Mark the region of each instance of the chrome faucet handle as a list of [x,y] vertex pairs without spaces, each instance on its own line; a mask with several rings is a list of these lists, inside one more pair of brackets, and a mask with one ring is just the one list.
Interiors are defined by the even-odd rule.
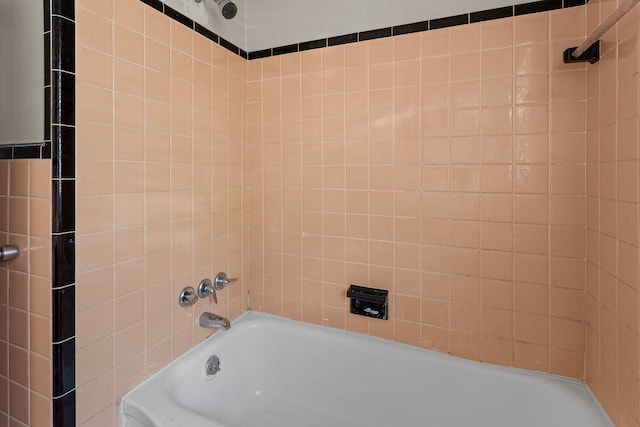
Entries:
[[198,298],[196,294],[196,290],[192,287],[185,287],[181,292],[179,296],[178,302],[181,307],[189,307],[193,305],[197,302]]
[[214,288],[219,291],[220,290],[224,289],[224,287],[238,280],[237,278],[228,278],[226,274],[224,272],[220,272],[215,276],[214,281]]
[[197,295],[201,298],[206,298],[210,294],[217,305],[216,287],[214,287],[210,279],[204,278],[199,284],[197,290]]

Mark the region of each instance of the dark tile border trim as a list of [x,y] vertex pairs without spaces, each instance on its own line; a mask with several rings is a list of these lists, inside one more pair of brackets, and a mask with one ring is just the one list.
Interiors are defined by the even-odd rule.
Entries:
[[509,6],[505,7],[488,10],[478,12],[474,12],[470,14],[470,22],[472,23],[485,21],[510,17],[514,16],[514,6]]
[[379,29],[362,32],[358,33],[358,40],[361,41],[371,40],[379,38],[383,38],[392,36],[392,26],[387,28]]
[[177,11],[166,5],[164,5],[164,9],[163,13],[169,17],[182,24],[190,28],[195,29],[195,25],[194,21],[190,18]]
[[434,19],[429,21],[429,30],[432,30],[445,28],[462,25],[465,25],[469,23],[469,14],[458,15],[449,17]]
[[535,2],[520,4],[514,6],[514,13],[516,16],[547,11],[563,8],[563,0],[543,0]]
[[74,232],[75,224],[75,215],[70,214],[75,211],[75,179],[54,179],[52,183],[52,202],[54,210],[57,214],[53,215],[52,220],[52,231],[56,237],[62,234]]
[[65,364],[74,359],[75,347],[75,338],[72,338],[54,347],[52,356],[53,362],[52,368],[54,383],[53,394],[61,397],[74,390],[75,386],[75,371],[70,369]]
[[50,110],[51,124],[49,133],[51,140],[48,150],[48,156],[52,162],[52,370],[53,426],[58,427],[76,426],[75,331],[75,226],[76,222],[75,201],[75,108],[76,89],[75,66],[75,0],[43,0],[50,3],[52,12],[51,21],[51,106]]
[[236,46],[232,43],[221,37],[219,37],[219,41],[218,44],[223,47],[235,54],[239,55],[240,53],[240,48]]
[[53,426],[76,426],[76,396],[75,389],[67,394],[53,399]]
[[316,40],[307,42],[299,43],[298,46],[298,50],[301,51],[327,47],[328,43],[327,39],[319,39],[321,40]]
[[163,8],[164,4],[159,0],[140,0],[144,3],[157,10],[161,12],[163,12]]
[[52,418],[54,427],[72,427],[76,426],[75,360],[75,174],[75,0],[43,0],[44,85],[44,129],[43,142],[31,144],[0,147],[0,159],[50,159],[52,163],[52,280]]
[[47,141],[43,143],[33,144],[10,145],[0,146],[0,160],[23,159],[47,159],[51,157],[51,141]]
[[249,53],[243,50],[239,47],[221,37],[212,31],[178,11],[165,4],[159,0],[140,0],[150,7],[162,13],[172,19],[202,35],[211,41],[240,56],[245,59],[249,59]]
[[249,52],[247,59],[252,60],[289,53],[321,48],[362,41],[432,30],[467,24],[522,15],[526,14],[585,5],[589,0],[543,0],[534,2],[474,12],[448,17],[371,30],[311,41],[307,41],[292,45]]
[[429,29],[429,21],[422,21],[418,22],[409,24],[394,26],[392,30],[394,36],[397,35],[409,34],[412,33],[426,31]]
[[265,50],[250,52],[249,55],[248,59],[250,60],[263,58],[272,56],[272,49],[265,49]]
[[389,27],[342,35],[311,41],[307,41],[289,45],[270,48],[257,51],[247,52],[177,11],[166,5],[160,0],[140,0],[144,3],[199,33],[215,43],[238,55],[247,60],[251,60],[321,48],[375,39],[444,28],[461,25],[558,9],[585,5],[590,0],[544,0],[480,11]]
[[212,41],[216,43],[219,43],[219,36],[214,33],[205,27],[201,25],[196,22],[194,28],[195,31],[200,34]]
[[590,0],[563,0],[563,7],[565,8],[579,6],[585,5]]
[[327,45],[330,46],[334,46],[339,45],[356,42],[358,41],[358,33],[351,33],[353,34],[348,34],[339,36],[331,37],[327,39]]
[[289,53],[293,53],[298,51],[298,47],[297,43],[292,45],[285,46],[274,48],[273,47],[272,53],[273,51],[273,55],[280,55]]

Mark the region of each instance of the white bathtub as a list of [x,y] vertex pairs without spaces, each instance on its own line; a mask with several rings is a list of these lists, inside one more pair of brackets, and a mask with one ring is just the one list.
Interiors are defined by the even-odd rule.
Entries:
[[[230,330],[217,333],[125,396],[121,408],[121,418],[125,427],[175,426],[194,427],[328,427],[385,426],[408,427],[608,427],[613,426],[585,384],[570,379],[469,361],[377,338],[298,322],[249,311],[233,322]],[[219,357],[221,370],[209,378],[205,372],[206,361],[212,354]]]

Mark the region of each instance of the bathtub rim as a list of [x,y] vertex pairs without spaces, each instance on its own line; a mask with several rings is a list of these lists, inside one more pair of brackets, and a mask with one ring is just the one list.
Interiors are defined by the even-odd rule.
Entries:
[[[585,381],[570,377],[544,372],[497,364],[469,359],[427,348],[404,343],[368,334],[311,323],[259,311],[247,310],[232,321],[232,325],[250,328],[256,326],[261,321],[290,323],[299,326],[353,337],[359,340],[363,340],[397,348],[407,351],[418,353],[426,353],[436,360],[455,364],[460,363],[464,365],[486,369],[495,374],[514,375],[531,377],[541,381],[551,381],[574,388],[579,387],[585,391],[591,404],[604,415],[612,427],[615,426],[589,386]],[[125,427],[126,413],[129,408],[128,416],[137,420],[135,414],[150,420],[149,415],[136,406],[127,405],[127,398],[152,381],[166,375],[170,368],[207,346],[209,342],[226,335],[229,331],[221,331],[217,330],[174,360],[144,380],[126,393],[120,400],[118,412],[120,416],[121,426]],[[212,422],[211,427],[221,426],[217,423]],[[201,418],[197,413],[194,418]],[[136,413],[132,415],[131,410]]]

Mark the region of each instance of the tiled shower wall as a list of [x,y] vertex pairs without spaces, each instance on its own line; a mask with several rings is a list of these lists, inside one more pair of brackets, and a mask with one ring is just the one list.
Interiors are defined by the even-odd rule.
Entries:
[[[584,378],[585,254],[585,133],[586,65],[561,63],[561,52],[585,37],[586,9],[578,7],[248,61],[247,74],[246,198],[249,227],[249,307],[310,322],[368,333],[477,360]],[[374,320],[349,314],[345,292],[350,283],[390,289],[389,321]]]
[[51,306],[51,160],[9,160],[0,162],[0,243],[16,245],[21,251],[15,260],[0,264],[0,424],[5,425],[44,427],[52,425],[52,415]]
[[242,280],[218,294],[219,304],[201,298],[193,308],[180,308],[176,302],[181,289],[224,270],[230,276],[243,278],[242,246],[241,151],[245,78],[244,60],[138,0],[76,1],[77,119],[77,425],[109,426],[118,424],[117,405],[122,395],[212,332],[196,325],[200,312],[211,311],[233,319],[246,309]]
[[[594,108],[611,114],[611,82],[602,73],[630,68],[622,46],[637,46],[633,31],[619,33],[624,43],[594,68],[560,63],[560,53],[586,35],[587,8],[579,7],[304,52],[245,62],[136,0],[77,3],[78,112],[77,195],[77,392],[79,425],[117,424],[116,404],[125,392],[203,338],[209,332],[194,326],[199,313],[208,309],[233,318],[249,307],[308,321],[374,334],[474,359],[585,378],[585,250],[589,248],[587,311],[587,379],[619,425],[637,425],[637,380],[637,366],[629,358],[638,347],[637,312],[621,306],[638,286],[625,275],[637,265],[637,250],[628,258],[629,237],[616,235],[616,274],[610,268],[610,251],[594,251],[615,236],[602,226],[608,202],[616,199],[618,214],[630,203],[636,218],[618,215],[616,222],[637,224],[637,206],[616,193],[590,192],[590,184],[610,181],[638,158],[602,161],[602,145],[594,146],[616,122],[618,154],[622,135],[637,142],[637,100],[618,108],[615,118],[593,120]],[[390,320],[385,322],[349,315],[344,294],[349,282],[391,289]],[[221,305],[200,301],[192,311],[176,308],[177,291],[221,270],[245,280],[221,295]],[[604,16],[613,3],[591,0],[588,26]],[[614,304],[602,284],[608,276],[618,277]],[[637,84],[637,58],[629,74],[618,74],[620,83]],[[619,112],[636,104],[635,116]],[[585,120],[590,131],[585,145]],[[243,264],[243,248],[250,252]]]
[[[586,147],[587,175],[587,230],[586,369],[587,382],[617,426],[640,426],[640,334],[638,278],[639,258],[639,138],[639,44],[640,10],[637,6],[602,38],[602,60],[587,68],[587,142]],[[615,1],[592,0],[587,7],[589,31],[593,28],[617,6]]]

